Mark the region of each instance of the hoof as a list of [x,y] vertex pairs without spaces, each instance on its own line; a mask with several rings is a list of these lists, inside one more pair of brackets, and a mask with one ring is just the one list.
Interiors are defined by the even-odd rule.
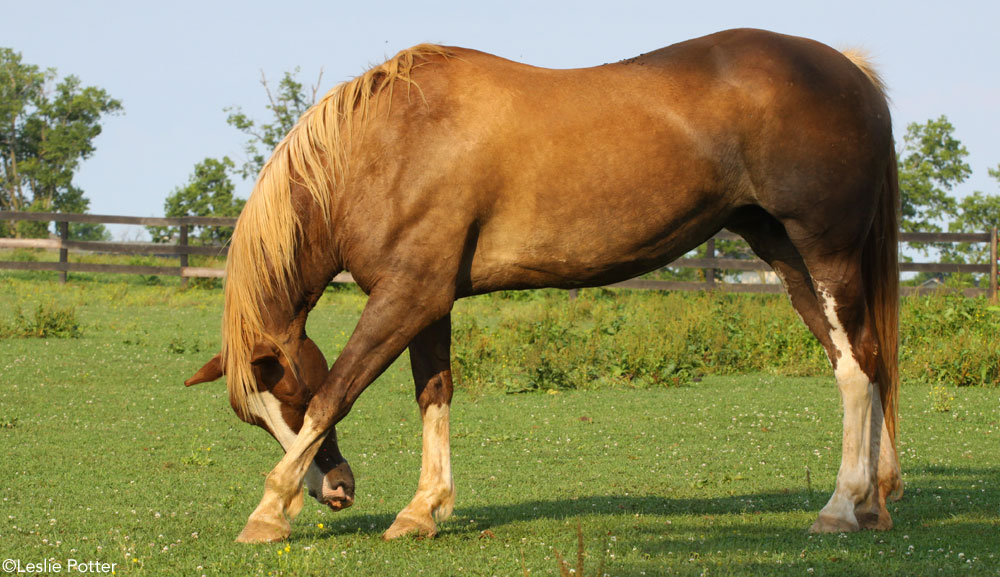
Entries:
[[300,489],[292,499],[286,510],[286,514],[290,522],[296,518],[301,511],[304,505],[304,492]]
[[861,514],[857,514],[858,523],[860,528],[867,530],[886,531],[891,529],[893,525],[889,512],[883,506],[879,511],[875,512]]
[[402,517],[398,516],[394,522],[382,537],[386,541],[391,540],[411,534],[432,538],[437,534],[436,526],[432,519],[428,518],[423,520],[420,520],[409,517]]
[[290,524],[281,516],[280,520],[274,519],[259,519],[251,517],[238,537],[236,541],[242,543],[271,543],[281,541],[287,539],[290,534],[291,528]]
[[904,487],[901,479],[890,492],[886,496],[887,500],[895,502],[900,500],[903,496],[904,492]]
[[819,518],[809,529],[809,533],[832,533],[855,532],[859,531],[860,527],[857,521],[831,517],[820,514]]
[[448,519],[452,516],[454,507],[454,496],[446,500],[433,511],[432,514],[433,519],[438,522],[442,522]]

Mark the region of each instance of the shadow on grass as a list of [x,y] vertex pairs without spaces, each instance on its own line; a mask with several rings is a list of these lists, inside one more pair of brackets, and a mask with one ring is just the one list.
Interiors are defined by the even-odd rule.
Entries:
[[[703,520],[705,527],[720,525],[738,535],[740,524],[778,533],[806,535],[808,527],[791,528],[770,516],[770,526],[762,522],[751,522],[754,518],[783,513],[801,513],[813,519],[830,494],[817,489],[776,493],[763,493],[689,499],[655,496],[592,495],[562,499],[541,500],[463,507],[460,499],[456,509],[456,517],[476,521],[463,524],[447,522],[441,525],[443,534],[466,535],[511,524],[541,520],[567,520],[597,516],[635,516],[684,517],[687,528]],[[882,534],[891,535],[901,529],[911,530],[937,526],[995,531],[1000,524],[1000,470],[991,469],[935,466],[924,466],[909,471],[904,498],[890,505],[897,531]],[[336,519],[331,525],[338,528],[331,533],[381,534],[391,523],[395,516],[384,514],[361,514]]]
[[[1000,470],[969,467],[923,466],[908,471],[906,493],[900,502],[889,504],[897,527],[888,532],[812,536],[806,530],[830,494],[822,490],[748,494],[699,498],[676,498],[656,496],[598,495],[464,506],[460,498],[454,519],[439,525],[440,535],[426,546],[448,550],[457,543],[482,539],[482,531],[490,529],[490,538],[508,539],[539,535],[530,525],[538,521],[565,522],[566,532],[544,538],[573,557],[573,534],[579,524],[583,529],[589,569],[603,559],[614,575],[660,575],[667,566],[676,574],[713,574],[768,575],[800,574],[821,575],[900,575],[936,573],[940,569],[966,575],[995,574],[991,568],[1000,521]],[[357,535],[377,538],[392,522],[395,515],[358,513],[333,519],[325,530],[295,528],[291,539],[340,538]],[[618,550],[618,559],[608,557],[611,550]],[[619,535],[616,545],[608,535]],[[706,495],[717,489],[705,488]]]

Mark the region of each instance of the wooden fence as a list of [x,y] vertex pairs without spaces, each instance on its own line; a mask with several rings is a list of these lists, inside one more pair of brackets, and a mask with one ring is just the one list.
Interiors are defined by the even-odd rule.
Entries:
[[[0,239],[0,249],[29,248],[59,250],[59,262],[38,262],[0,261],[0,269],[59,271],[61,282],[66,282],[68,272],[111,273],[173,276],[211,278],[225,275],[222,269],[188,266],[188,255],[226,256],[227,246],[193,245],[189,243],[189,232],[193,226],[234,226],[236,218],[196,217],[159,218],[53,213],[35,213],[0,211],[0,221],[24,221],[55,222],[60,237],[45,239]],[[636,289],[665,290],[720,290],[730,292],[779,293],[784,291],[779,284],[751,283],[727,283],[718,278],[718,271],[771,271],[767,264],[756,258],[739,259],[715,257],[715,240],[741,240],[739,236],[724,230],[707,242],[705,258],[681,258],[671,264],[671,268],[694,268],[704,270],[705,282],[690,282],[638,279],[632,279],[609,286]],[[904,272],[960,273],[986,274],[989,280],[987,288],[968,288],[961,291],[968,296],[986,295],[995,300],[997,296],[997,265],[998,235],[995,227],[988,233],[900,233],[900,242],[941,243],[989,243],[989,264],[966,264],[901,262],[900,269]],[[177,244],[154,243],[69,241],[68,232],[70,222],[180,227]],[[68,251],[94,252],[116,254],[174,256],[178,257],[178,266],[143,266],[69,262]],[[902,287],[905,295],[936,289],[917,287]],[[340,273],[333,282],[354,282],[349,273]]]

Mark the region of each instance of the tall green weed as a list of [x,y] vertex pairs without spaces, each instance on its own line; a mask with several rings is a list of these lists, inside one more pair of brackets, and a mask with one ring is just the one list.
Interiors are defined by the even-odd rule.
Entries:
[[74,307],[63,306],[52,303],[45,304],[39,303],[30,315],[24,313],[22,309],[18,308],[12,321],[0,326],[0,337],[35,338],[76,338],[82,335]]
[[586,388],[674,386],[689,383],[706,373],[769,372],[779,374],[814,374],[828,365],[821,347],[797,318],[787,301],[743,295],[620,292],[594,289],[583,292],[579,299],[569,300],[560,293],[550,292],[545,297],[513,304],[507,299],[485,297],[477,300],[474,309],[495,305],[500,321],[488,324],[482,321],[490,313],[457,314],[454,329],[454,367],[459,381],[471,387],[503,388],[511,392]]
[[[454,317],[453,362],[457,380],[462,386],[520,392],[611,387],[641,388],[682,385],[695,381],[703,374],[767,373],[783,376],[833,376],[825,352],[784,296],[713,293],[661,293],[590,289],[573,301],[560,291],[538,291],[514,300],[505,295],[478,297],[457,309]],[[1000,386],[1000,307],[992,306],[984,299],[934,295],[902,299],[900,365],[902,380],[950,386]]]
[[1000,386],[1000,306],[991,305],[983,298],[968,298],[957,295],[932,295],[904,298],[902,307],[900,361],[902,378],[928,383],[961,386]]

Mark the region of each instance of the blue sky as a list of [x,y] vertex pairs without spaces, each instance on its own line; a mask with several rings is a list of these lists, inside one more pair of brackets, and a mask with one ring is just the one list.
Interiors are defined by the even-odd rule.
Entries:
[[[399,50],[422,41],[472,47],[542,67],[578,67],[610,62],[725,28],[751,26],[814,38],[838,48],[860,47],[869,51],[889,85],[897,139],[901,139],[907,124],[947,114],[970,153],[974,176],[961,190],[1000,193],[1000,185],[987,176],[987,168],[1000,165],[1000,78],[995,67],[1000,51],[1000,2],[855,1],[750,1],[638,2],[619,0],[560,2],[528,1],[488,2],[347,2],[301,0],[223,2],[176,0],[170,2],[106,1],[3,0],[0,44],[21,52],[26,62],[79,76],[85,84],[100,86],[124,102],[125,115],[107,119],[94,156],[85,163],[76,179],[92,202],[91,213],[160,217],[167,194],[186,181],[195,163],[209,156],[228,155],[241,163],[243,136],[225,123],[224,107],[238,105],[255,117],[265,117],[265,95],[258,82],[262,71],[273,79],[299,65],[303,82],[312,84],[322,68],[322,93]],[[240,183],[239,194],[248,195],[252,183]]]

